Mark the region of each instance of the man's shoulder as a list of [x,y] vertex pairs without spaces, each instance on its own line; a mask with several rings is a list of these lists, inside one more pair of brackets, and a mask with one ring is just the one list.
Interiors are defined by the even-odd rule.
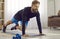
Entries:
[[26,7],[23,9],[30,9],[32,7]]
[[27,8],[32,8],[30,7],[24,7]]
[[32,7],[25,7],[25,8],[18,11],[17,13],[21,13],[19,12],[23,13],[21,12],[26,11],[30,9]]
[[32,7],[26,7],[20,10],[18,11],[23,11],[25,9],[30,9]]

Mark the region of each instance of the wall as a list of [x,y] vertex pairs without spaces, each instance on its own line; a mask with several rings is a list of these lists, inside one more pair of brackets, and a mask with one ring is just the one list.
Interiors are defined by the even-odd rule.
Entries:
[[59,9],[60,11],[60,0],[55,0],[55,10],[57,16]]
[[47,7],[48,11],[47,9],[48,14],[47,12],[49,18],[49,16],[51,16],[55,15],[55,0],[46,0],[48,1],[47,3]]
[[58,15],[58,11],[60,10],[60,6],[59,3],[60,5],[60,0],[48,0],[47,7],[48,5],[48,10],[47,10],[48,12],[48,16]]
[[[5,22],[6,22],[12,18],[16,12],[24,8],[24,7],[31,6],[31,4],[32,0],[25,0],[27,1],[21,0],[5,0]],[[43,27],[47,27],[47,0],[38,0],[41,2],[39,10],[41,18],[41,22]],[[31,28],[33,28],[33,25],[35,29],[37,26],[36,19],[34,18],[32,18],[29,22],[28,26]],[[33,21],[33,22],[32,23],[32,21]]]

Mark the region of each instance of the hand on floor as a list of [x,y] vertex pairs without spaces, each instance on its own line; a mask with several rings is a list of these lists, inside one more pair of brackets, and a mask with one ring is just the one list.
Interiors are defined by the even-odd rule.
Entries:
[[42,33],[38,34],[41,36],[45,36],[46,35]]
[[29,35],[25,34],[21,36],[25,37],[29,37]]

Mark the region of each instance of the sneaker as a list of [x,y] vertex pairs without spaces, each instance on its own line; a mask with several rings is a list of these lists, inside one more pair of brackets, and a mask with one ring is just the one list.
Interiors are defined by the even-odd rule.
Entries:
[[16,30],[16,26],[15,26],[10,29],[12,30]]
[[3,27],[3,31],[5,34],[6,31],[6,27],[4,25]]

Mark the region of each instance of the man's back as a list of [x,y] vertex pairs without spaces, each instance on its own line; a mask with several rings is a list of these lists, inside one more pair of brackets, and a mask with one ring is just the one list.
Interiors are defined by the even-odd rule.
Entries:
[[14,18],[18,20],[22,20],[22,17],[25,16],[25,18],[27,21],[31,18],[36,16],[38,13],[39,12],[36,12],[32,13],[31,11],[31,7],[27,7],[17,12],[14,16]]

